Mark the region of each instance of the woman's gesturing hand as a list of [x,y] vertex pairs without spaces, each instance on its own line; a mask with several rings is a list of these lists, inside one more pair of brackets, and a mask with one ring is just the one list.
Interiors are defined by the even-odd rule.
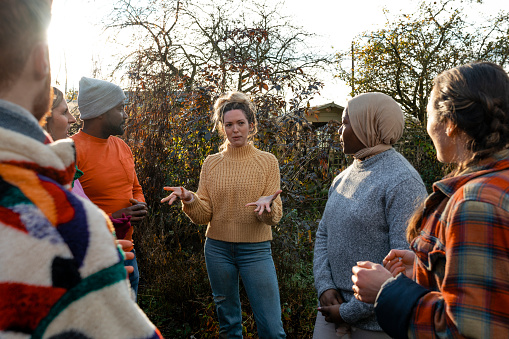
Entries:
[[413,251],[408,250],[404,250],[392,249],[387,256],[383,260],[384,267],[391,272],[394,278],[400,273],[405,274],[408,278],[412,278],[415,255]]
[[161,200],[161,203],[168,202],[169,205],[172,205],[175,200],[178,199],[182,200],[184,202],[191,202],[193,199],[193,194],[189,191],[187,190],[183,187],[163,187],[164,190],[173,192],[170,195],[166,197]]
[[273,195],[260,197],[256,202],[252,202],[245,205],[246,207],[249,206],[256,206],[254,212],[258,212],[259,215],[262,215],[265,210],[269,213],[271,212],[271,205],[272,203],[282,191],[283,190],[277,190]]

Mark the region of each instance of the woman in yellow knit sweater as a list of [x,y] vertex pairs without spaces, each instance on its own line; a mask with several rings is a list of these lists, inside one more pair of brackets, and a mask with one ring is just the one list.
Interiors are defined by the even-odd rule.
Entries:
[[225,138],[220,152],[207,157],[203,163],[197,192],[192,192],[182,187],[163,187],[173,193],[160,201],[171,204],[178,199],[182,200],[184,213],[196,224],[208,224],[206,233],[205,252],[206,264],[220,325],[220,336],[227,338],[242,338],[242,319],[239,292],[239,275],[240,275],[251,304],[260,338],[285,338],[281,317],[281,310],[277,278],[271,252],[272,226],[279,222],[282,212],[279,165],[274,155],[256,149],[250,141],[257,131],[257,123],[254,106],[245,94],[238,92],[230,92],[220,97],[215,103],[213,119],[214,125]]

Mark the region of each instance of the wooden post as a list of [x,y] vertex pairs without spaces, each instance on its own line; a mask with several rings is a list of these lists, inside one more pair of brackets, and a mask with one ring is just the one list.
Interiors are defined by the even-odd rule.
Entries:
[[352,93],[352,97],[356,96],[355,95],[354,90],[355,90],[354,81],[354,43],[353,40],[351,45],[352,61],[352,77],[351,81]]

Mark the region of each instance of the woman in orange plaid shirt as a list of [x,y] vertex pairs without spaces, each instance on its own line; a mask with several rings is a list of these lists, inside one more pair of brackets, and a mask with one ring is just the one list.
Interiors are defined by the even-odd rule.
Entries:
[[376,302],[375,309],[379,324],[391,336],[397,338],[417,337],[422,338],[509,338],[509,82],[508,74],[499,66],[485,61],[456,67],[437,75],[429,102],[427,130],[436,148],[438,160],[445,163],[454,163],[459,166],[452,174],[434,184],[432,193],[410,222],[406,233],[412,251],[392,250],[384,260],[384,266],[368,262],[360,262],[352,270],[353,289],[357,299],[370,303]]

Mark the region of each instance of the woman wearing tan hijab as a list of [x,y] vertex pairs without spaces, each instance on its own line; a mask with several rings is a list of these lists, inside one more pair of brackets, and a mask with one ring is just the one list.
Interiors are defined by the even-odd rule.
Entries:
[[334,179],[329,192],[329,197],[316,234],[314,257],[314,275],[319,304],[314,334],[314,338],[336,338],[340,336],[347,338],[389,338],[379,326],[374,313],[373,305],[362,303],[355,298],[352,290],[351,269],[359,260],[369,260],[380,264],[391,248],[408,249],[408,244],[405,238],[406,225],[415,208],[426,196],[425,186],[420,176],[407,160],[391,146],[402,136],[404,125],[404,117],[399,105],[390,97],[381,93],[365,93],[355,97],[348,102],[342,116],[342,126],[339,130],[343,153],[354,156],[354,162]]

